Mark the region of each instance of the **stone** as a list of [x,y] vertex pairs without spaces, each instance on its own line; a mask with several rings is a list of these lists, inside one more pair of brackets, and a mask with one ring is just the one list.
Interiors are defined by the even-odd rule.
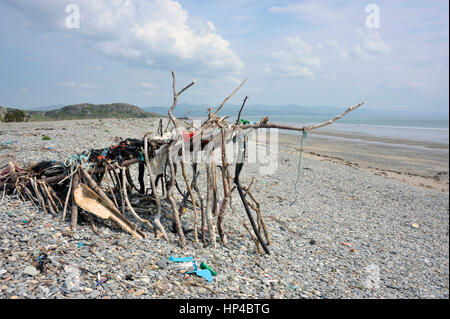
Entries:
[[48,295],[50,293],[50,289],[48,287],[44,287],[40,286],[39,288],[40,288],[44,296],[44,297]]
[[100,296],[100,292],[97,290],[95,290],[91,292],[89,296],[89,298],[94,299],[98,298]]
[[137,291],[133,294],[137,297],[143,296],[141,295],[145,292],[143,291],[145,290],[141,289]]
[[31,276],[34,276],[39,274],[39,272],[35,267],[31,266],[27,266],[27,268],[26,266],[23,272],[23,274]]
[[157,265],[160,269],[164,269],[167,268],[168,265],[166,261],[167,260],[161,259],[159,261],[158,259]]

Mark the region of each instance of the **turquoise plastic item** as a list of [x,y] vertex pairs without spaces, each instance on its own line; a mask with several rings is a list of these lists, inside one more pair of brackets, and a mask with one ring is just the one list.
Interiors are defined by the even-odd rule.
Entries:
[[186,274],[195,273],[197,276],[202,277],[209,281],[209,282],[213,282],[213,279],[210,271],[207,269],[202,270],[201,268],[199,271],[195,262],[193,260],[194,270],[186,273]]
[[169,260],[175,262],[185,262],[192,261],[193,259],[193,257],[183,257],[179,258],[175,257],[169,257]]

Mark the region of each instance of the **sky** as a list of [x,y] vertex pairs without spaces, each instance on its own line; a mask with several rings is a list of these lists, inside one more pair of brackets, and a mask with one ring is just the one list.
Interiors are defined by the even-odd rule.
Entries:
[[246,78],[245,84],[228,102],[241,105],[244,96],[249,96],[248,104],[323,106],[347,107],[363,101],[369,109],[401,111],[408,115],[427,112],[448,115],[449,93],[449,1],[341,1],[195,0],[180,1],[164,0],[93,0],[0,0],[0,106],[28,108],[60,104],[125,102],[143,107],[154,106],[170,106],[173,100],[171,70],[176,71],[176,88],[180,89],[195,79],[195,85],[183,93],[178,102],[217,106]]

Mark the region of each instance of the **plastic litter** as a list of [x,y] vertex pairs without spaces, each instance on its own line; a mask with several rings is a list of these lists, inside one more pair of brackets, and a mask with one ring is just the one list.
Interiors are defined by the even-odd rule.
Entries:
[[36,260],[37,266],[36,268],[41,272],[45,271],[44,270],[44,267],[49,261],[46,254],[42,254],[44,255],[40,255]]
[[99,286],[106,282],[108,279],[108,277],[105,277],[101,278],[101,279],[97,281],[97,286]]
[[202,269],[206,269],[209,270],[212,276],[217,276],[217,274],[214,270],[213,271],[211,267],[204,262],[203,261],[200,265],[201,270]]
[[181,258],[175,257],[169,257],[169,260],[175,262],[184,262],[193,261],[193,257],[179,257]]
[[211,273],[208,269],[204,269],[198,270],[197,266],[195,262],[196,261],[193,261],[194,269],[193,271],[186,272],[186,274],[190,274],[193,273],[200,277],[202,277],[209,281],[209,282],[213,282],[213,279]]

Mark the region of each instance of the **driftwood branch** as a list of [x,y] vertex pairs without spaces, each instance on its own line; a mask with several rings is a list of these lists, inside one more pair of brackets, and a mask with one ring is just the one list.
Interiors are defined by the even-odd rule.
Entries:
[[239,123],[241,114],[242,111],[248,98],[248,96],[245,96],[243,103],[238,113],[237,119],[235,123],[236,126]]

